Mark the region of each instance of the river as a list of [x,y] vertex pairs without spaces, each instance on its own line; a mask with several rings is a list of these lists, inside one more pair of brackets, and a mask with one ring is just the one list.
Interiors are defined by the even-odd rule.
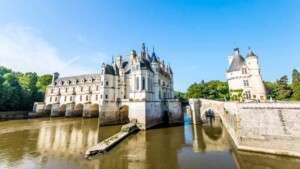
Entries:
[[130,136],[104,155],[99,156],[91,160],[84,159],[84,153],[87,148],[108,137],[119,131],[120,126],[114,126],[98,127],[98,119],[66,118],[46,118],[42,119],[18,120],[0,122],[0,169],[7,169],[98,169],[185,169],[291,169],[300,169],[300,159],[237,151],[233,147],[228,136],[221,123],[217,118],[213,123],[202,126],[198,125],[192,125],[186,120],[185,125],[179,126],[163,126],[145,131],[141,131]]

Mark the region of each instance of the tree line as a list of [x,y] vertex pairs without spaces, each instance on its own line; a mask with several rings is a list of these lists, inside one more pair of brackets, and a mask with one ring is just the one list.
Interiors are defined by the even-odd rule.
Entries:
[[35,73],[30,72],[26,73],[15,72],[10,69],[6,68],[7,67],[0,66],[0,111],[28,110],[31,110],[35,101],[43,101],[46,88],[52,81],[52,75],[42,75],[40,76]]
[[[220,81],[216,80],[206,82],[202,81],[199,83],[194,83],[188,87],[187,92],[175,92],[176,97],[180,99],[183,103],[187,103],[188,99],[193,98],[204,98],[216,100],[235,100],[234,98],[230,98],[229,89],[227,82]],[[294,69],[292,72],[292,79],[290,83],[287,75],[283,76],[274,82],[266,81],[264,82],[267,94],[268,99],[272,98],[274,100],[300,100],[300,74],[298,70]]]

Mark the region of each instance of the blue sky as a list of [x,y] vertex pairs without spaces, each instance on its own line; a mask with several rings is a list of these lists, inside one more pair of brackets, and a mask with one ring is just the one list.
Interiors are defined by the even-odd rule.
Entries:
[[261,59],[263,78],[267,80],[275,80],[285,74],[290,75],[293,68],[300,69],[300,14],[299,10],[300,1],[294,0],[183,0],[104,0],[92,1],[50,0],[46,1],[34,0],[0,0],[0,64],[7,66],[20,71],[35,71],[39,73],[51,73],[56,70],[65,75],[97,72],[102,62],[111,62],[111,57],[118,54],[127,55],[131,49],[139,49],[142,42],[146,43],[151,50],[154,45],[157,54],[172,65],[175,76],[175,88],[184,91],[191,83],[196,82],[215,79],[224,80],[224,72],[228,65],[227,56],[232,53],[233,48],[238,47],[245,56],[249,45]]

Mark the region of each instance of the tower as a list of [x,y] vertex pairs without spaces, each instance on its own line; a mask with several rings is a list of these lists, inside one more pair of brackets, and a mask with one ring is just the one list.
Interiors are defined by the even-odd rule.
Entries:
[[231,99],[236,100],[266,100],[266,95],[265,88],[263,82],[260,71],[260,66],[258,60],[258,58],[252,50],[250,50],[245,58],[241,55],[239,49],[235,48],[232,55],[229,58],[229,67],[226,72],[226,77],[228,82],[231,98]]
[[266,100],[266,92],[264,84],[262,78],[259,61],[258,60],[258,56],[252,51],[254,50],[249,49],[249,51],[246,57],[246,63],[248,71],[249,74],[251,75],[249,79],[249,84],[251,84],[251,87],[252,99],[259,100]]

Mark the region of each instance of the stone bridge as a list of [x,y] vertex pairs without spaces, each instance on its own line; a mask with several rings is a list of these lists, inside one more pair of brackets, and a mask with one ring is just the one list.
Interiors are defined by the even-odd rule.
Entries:
[[212,100],[202,99],[190,99],[189,101],[192,113],[192,120],[193,124],[197,124],[202,122],[206,122],[207,121],[209,116],[219,117],[221,112],[222,114],[224,111],[224,102]]
[[243,150],[260,152],[284,155],[295,156],[300,157],[300,102],[277,102],[255,103],[222,102],[212,100],[200,99],[189,99],[192,115],[193,123],[196,124],[200,122],[207,122],[207,114],[213,114],[220,117],[224,126],[231,137],[237,148]]

